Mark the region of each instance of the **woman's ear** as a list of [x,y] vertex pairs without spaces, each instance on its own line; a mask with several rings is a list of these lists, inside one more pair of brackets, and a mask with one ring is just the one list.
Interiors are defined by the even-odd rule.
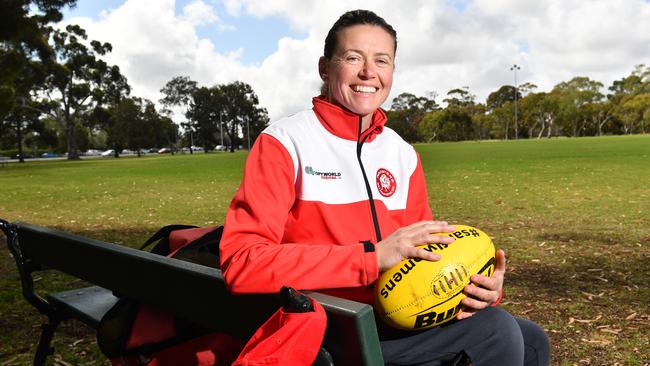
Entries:
[[322,81],[326,82],[328,78],[327,69],[327,62],[326,58],[324,56],[320,57],[318,64],[319,72]]

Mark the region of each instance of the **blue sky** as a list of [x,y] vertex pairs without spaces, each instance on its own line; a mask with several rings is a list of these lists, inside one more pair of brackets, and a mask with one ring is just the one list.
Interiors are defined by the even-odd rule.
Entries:
[[[196,32],[199,37],[210,39],[218,52],[227,53],[243,48],[244,52],[241,57],[241,62],[245,64],[252,64],[259,63],[276,50],[277,46],[277,41],[283,37],[304,38],[305,34],[292,30],[286,20],[277,16],[261,18],[245,14],[238,16],[230,16],[221,1],[210,2],[224,25],[232,26],[232,29],[222,30],[212,24],[203,25],[196,28]],[[117,8],[124,3],[124,0],[77,0],[77,6],[73,9],[66,7],[64,11],[64,19],[69,19],[75,17],[86,17],[96,20],[100,19],[102,12]],[[177,14],[181,14],[183,7],[191,2],[188,0],[178,0],[175,5]]]

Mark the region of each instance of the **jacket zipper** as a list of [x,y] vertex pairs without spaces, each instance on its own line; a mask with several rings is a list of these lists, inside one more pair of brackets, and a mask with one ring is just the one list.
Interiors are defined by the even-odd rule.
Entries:
[[363,139],[361,139],[362,125],[362,116],[359,116],[359,123],[357,143],[357,159],[362,172],[369,200],[370,207],[377,243],[381,241],[382,239],[381,233],[379,225],[371,187],[368,180],[361,158],[361,154],[362,146],[365,141],[369,135],[368,133]]

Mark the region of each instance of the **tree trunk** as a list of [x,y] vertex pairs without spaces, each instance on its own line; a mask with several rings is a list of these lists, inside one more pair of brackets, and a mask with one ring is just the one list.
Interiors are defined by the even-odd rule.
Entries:
[[601,121],[599,121],[597,122],[598,128],[598,136],[602,136],[602,129],[605,123],[607,123],[610,118],[609,116],[605,118]]
[[227,132],[230,140],[230,152],[233,153],[234,151],[234,144],[235,138],[234,140],[235,133],[234,122],[233,124],[233,128]]
[[18,151],[19,162],[24,164],[24,161],[22,139],[21,119],[20,118],[16,118],[16,136],[17,140],[16,140]]
[[79,155],[77,149],[74,131],[74,125],[70,123],[71,124],[67,124],[66,129],[67,148],[68,154],[68,160],[77,160],[79,159]]
[[79,155],[77,149],[75,134],[74,123],[72,117],[70,113],[70,106],[65,104],[65,128],[67,147],[68,156],[68,160],[79,160]]

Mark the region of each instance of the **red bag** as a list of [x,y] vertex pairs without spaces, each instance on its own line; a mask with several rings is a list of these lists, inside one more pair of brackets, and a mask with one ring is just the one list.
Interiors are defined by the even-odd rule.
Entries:
[[[308,366],[313,364],[319,352],[325,332],[327,321],[326,314],[322,306],[317,302],[289,288],[285,287],[282,295],[285,299],[289,296],[294,296],[293,304],[286,304],[272,315],[255,333],[248,342],[232,366],[256,366],[261,365]],[[303,302],[296,310],[295,302]]]
[[195,365],[196,366],[222,366],[231,365],[232,361],[237,355],[237,351],[241,349],[243,342],[227,335],[220,333],[214,333],[196,338],[165,348],[153,353],[145,360],[136,356],[132,356],[118,360],[111,360],[113,365],[137,365],[160,366]]
[[[243,341],[222,333],[209,333],[197,326],[176,318],[170,313],[123,298],[105,314],[100,323],[97,337],[99,347],[114,365],[150,365],[155,366],[178,365],[237,365],[241,366],[268,365],[307,366],[313,364],[315,359],[327,365],[332,364],[330,355],[320,348],[326,328],[326,315],[322,306],[315,301],[292,289],[286,287],[281,290],[282,307],[260,327],[244,347]],[[170,225],[161,229],[144,244],[142,249],[157,241],[151,252],[214,267],[219,265],[218,246],[223,227],[200,228],[182,225]]]
[[[230,365],[244,345],[243,341],[221,333],[210,333],[201,327],[178,318],[167,312],[129,299],[120,299],[103,317],[98,328],[97,337],[99,347],[114,365]],[[141,250],[156,242],[156,244],[150,252],[213,267],[219,267],[218,247],[223,227],[207,227],[201,228],[184,225],[170,225],[162,228],[146,241]]]

